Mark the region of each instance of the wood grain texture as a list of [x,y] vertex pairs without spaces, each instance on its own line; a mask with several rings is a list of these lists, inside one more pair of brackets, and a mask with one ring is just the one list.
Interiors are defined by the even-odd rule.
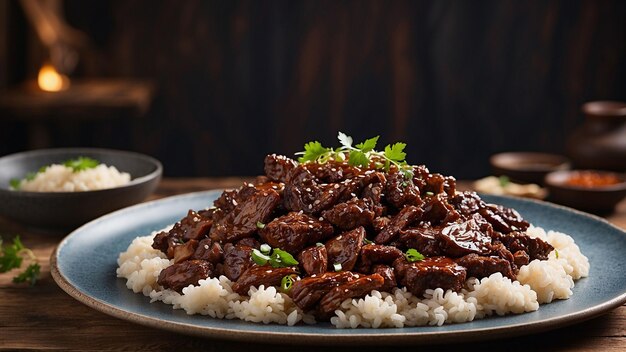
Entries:
[[[0,350],[119,351],[135,351],[139,350],[162,351],[184,350],[189,351],[271,351],[275,352],[320,351],[316,346],[293,346],[291,341],[276,345],[241,343],[191,337],[145,327],[111,317],[80,304],[60,289],[50,277],[48,259],[54,248],[65,234],[52,235],[33,232],[5,219],[0,219],[0,234],[21,234],[24,244],[33,249],[42,265],[42,279],[35,287],[11,284],[12,272],[0,274]],[[460,345],[456,344],[420,347],[414,348],[431,351],[475,351],[506,350],[523,352],[536,351],[602,351],[617,352],[626,350],[626,304],[598,318],[568,327],[530,336]],[[242,183],[242,178],[222,179],[164,179],[153,198],[209,189],[236,187]],[[624,224],[626,218],[626,201],[610,218],[612,222]],[[335,348],[329,347],[324,350],[346,352],[379,351],[380,348],[349,347]]]
[[[315,138],[326,144],[335,143],[337,131],[345,131],[359,140],[380,134],[382,144],[401,140],[407,143],[409,162],[426,164],[434,171],[463,178],[483,177],[489,172],[487,157],[495,152],[523,150],[564,153],[566,136],[583,122],[579,109],[585,101],[605,99],[626,100],[626,2],[618,0],[586,1],[577,0],[481,1],[284,1],[263,2],[247,0],[89,1],[65,0],[66,16],[71,24],[88,34],[94,43],[90,55],[84,55],[75,77],[129,77],[154,80],[159,90],[146,119],[134,122],[84,122],[80,124],[47,124],[53,146],[81,145],[133,149],[162,159],[167,176],[204,176],[255,175],[262,165],[258,162],[270,151],[290,155]],[[36,71],[38,63],[22,43],[36,40],[23,37],[29,26],[11,11],[9,66],[11,72]],[[0,155],[27,149],[23,123],[0,118]]]

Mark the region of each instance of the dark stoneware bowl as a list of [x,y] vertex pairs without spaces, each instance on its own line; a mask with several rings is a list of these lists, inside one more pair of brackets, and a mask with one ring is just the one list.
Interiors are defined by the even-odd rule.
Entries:
[[[0,215],[17,221],[29,227],[45,230],[58,231],[72,229],[104,214],[142,201],[153,192],[161,178],[162,166],[158,160],[138,153],[103,149],[79,148],[69,148],[67,149],[48,149],[17,153],[0,158]],[[29,172],[36,172],[42,166],[58,163],[80,156],[90,157],[110,166],[114,166],[121,172],[128,172],[131,176],[131,182],[124,186],[103,190],[80,192],[31,192],[11,190],[9,184],[11,179],[22,179]]]
[[577,209],[601,214],[611,212],[617,204],[626,197],[626,176],[622,174],[605,171],[593,171],[600,174],[610,174],[618,176],[621,182],[610,186],[588,187],[573,186],[566,183],[569,178],[581,170],[573,170],[569,171],[558,171],[550,173],[546,175],[545,182],[549,192],[549,200],[561,204],[572,207]]
[[544,177],[550,172],[560,170],[566,170],[570,168],[570,163],[568,159],[559,155],[531,152],[509,152],[492,155],[490,159],[490,162],[494,175],[499,176],[503,175],[507,176],[513,181],[524,183],[533,183],[543,185]]

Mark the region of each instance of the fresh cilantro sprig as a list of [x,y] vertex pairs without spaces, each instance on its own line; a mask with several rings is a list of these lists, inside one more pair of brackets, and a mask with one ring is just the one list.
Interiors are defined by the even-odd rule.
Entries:
[[324,163],[331,159],[339,161],[344,161],[347,154],[349,165],[353,166],[368,167],[373,164],[378,169],[383,169],[388,172],[392,164],[408,179],[412,179],[413,175],[413,167],[407,164],[406,160],[406,154],[404,150],[407,144],[399,142],[385,146],[384,151],[375,151],[379,136],[375,136],[353,146],[353,138],[339,131],[337,138],[342,146],[336,149],[332,148],[323,147],[321,143],[317,141],[309,142],[304,145],[304,151],[295,154],[300,156],[298,159],[299,163],[312,162]]
[[80,156],[80,157],[63,162],[63,165],[72,168],[73,172],[77,172],[96,167],[101,163],[94,159],[88,157],[84,157]]
[[[78,172],[89,169],[97,167],[100,163],[99,161],[88,157],[83,157],[81,156],[75,159],[70,159],[63,162],[60,164],[72,169],[73,172]],[[19,190],[23,181],[30,181],[34,180],[37,175],[46,171],[49,166],[43,166],[36,172],[31,172],[27,173],[24,179],[10,179],[9,184],[10,188],[14,190]]]
[[25,270],[13,278],[13,282],[16,283],[28,282],[33,286],[38,280],[41,268],[37,262],[37,258],[32,251],[24,246],[17,235],[13,240],[12,244],[3,245],[0,238],[0,274],[21,267],[25,256],[32,262]]

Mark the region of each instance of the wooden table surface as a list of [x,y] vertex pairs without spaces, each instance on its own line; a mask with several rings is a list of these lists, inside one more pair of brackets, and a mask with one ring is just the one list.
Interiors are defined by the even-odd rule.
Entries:
[[[57,286],[50,275],[49,258],[56,245],[67,234],[39,234],[7,220],[0,219],[0,234],[6,238],[18,233],[27,247],[33,249],[42,266],[41,280],[34,287],[14,284],[10,281],[15,272],[0,274],[0,350],[60,350],[64,351],[107,350],[146,350],[157,351],[182,350],[231,351],[318,351],[320,347],[310,346],[293,346],[288,341],[280,345],[269,345],[198,338],[141,326],[100,313],[76,301]],[[435,351],[455,351],[505,349],[513,351],[626,351],[626,304],[602,316],[576,325],[538,334],[507,339],[468,344],[453,344],[421,347],[415,346],[410,350]],[[235,187],[241,184],[242,179],[236,178],[221,179],[164,179],[152,199],[178,194],[215,188]],[[615,213],[606,218],[626,230],[626,202],[622,202]],[[356,347],[323,348],[327,350],[358,351],[381,349]]]

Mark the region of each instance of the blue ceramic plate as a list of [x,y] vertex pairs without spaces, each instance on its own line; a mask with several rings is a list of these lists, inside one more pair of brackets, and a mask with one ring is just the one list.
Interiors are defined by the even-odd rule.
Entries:
[[626,262],[623,257],[626,252],[626,233],[601,219],[584,213],[542,202],[503,197],[483,196],[485,200],[517,209],[524,217],[536,225],[570,234],[591,262],[590,276],[576,282],[573,296],[569,299],[541,306],[538,311],[525,314],[490,318],[462,324],[445,325],[441,327],[420,327],[397,329],[336,329],[328,323],[321,323],[313,326],[301,325],[296,326],[266,325],[233,320],[221,320],[199,315],[190,316],[161,302],[149,304],[149,298],[132,292],[125,287],[125,280],[116,278],[116,261],[119,253],[125,250],[134,237],[148,234],[182,218],[189,209],[200,209],[209,206],[221,191],[207,191],[168,198],[123,209],[90,222],[72,233],[61,242],[51,259],[52,274],[59,286],[78,301],[107,314],[147,326],[207,337],[265,342],[281,342],[336,345],[341,344],[354,345],[400,343],[438,343],[480,340],[534,333],[572,324],[598,316],[626,302]]

